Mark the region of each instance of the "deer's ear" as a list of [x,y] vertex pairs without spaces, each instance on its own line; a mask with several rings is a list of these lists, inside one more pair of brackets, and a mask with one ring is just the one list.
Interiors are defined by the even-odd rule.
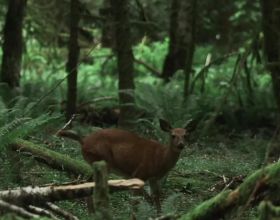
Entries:
[[169,121],[168,123],[167,121],[163,119],[159,119],[160,126],[162,130],[166,132],[170,132],[172,128],[170,124],[169,125]]

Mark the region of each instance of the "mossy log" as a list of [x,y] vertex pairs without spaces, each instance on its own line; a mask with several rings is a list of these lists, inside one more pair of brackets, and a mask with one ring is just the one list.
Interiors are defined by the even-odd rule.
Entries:
[[90,178],[93,174],[92,167],[88,164],[86,162],[73,159],[68,156],[64,155],[48,149],[37,144],[31,143],[33,142],[22,140],[23,139],[18,139],[10,146],[15,150],[21,152],[26,152],[31,153],[34,158],[35,159],[46,164],[51,167],[58,170],[65,171],[69,173],[78,175],[82,176],[86,178]]
[[246,207],[251,204],[255,204],[265,198],[274,201],[280,201],[280,162],[278,162],[258,170],[246,178],[242,184],[236,189],[232,191],[228,190],[223,191],[216,196],[202,203],[186,214],[181,216],[180,220],[202,220],[208,219],[210,220],[222,218],[225,214],[237,207],[242,206]]
[[267,220],[276,219],[280,219],[280,208],[279,206],[275,206],[269,201],[262,201],[259,207],[260,216],[259,220]]

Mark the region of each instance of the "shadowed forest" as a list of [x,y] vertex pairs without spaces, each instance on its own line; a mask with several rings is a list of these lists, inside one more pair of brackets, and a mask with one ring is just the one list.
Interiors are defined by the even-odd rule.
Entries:
[[157,0],[0,0],[0,205],[0,219],[54,219],[85,220],[89,219],[146,220],[214,220],[218,219],[237,220],[280,220],[280,135],[279,131],[280,99],[280,0],[237,1]]

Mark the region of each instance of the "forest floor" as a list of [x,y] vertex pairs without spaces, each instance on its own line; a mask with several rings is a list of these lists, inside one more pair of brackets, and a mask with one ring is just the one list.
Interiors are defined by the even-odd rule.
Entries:
[[[163,194],[162,201],[162,210],[163,214],[171,213],[182,214],[186,212],[201,202],[210,198],[226,188],[233,188],[240,184],[244,177],[261,167],[264,161],[266,149],[269,145],[270,138],[262,134],[254,135],[249,132],[244,132],[241,134],[221,135],[221,134],[198,140],[188,146],[184,149],[176,166],[169,174],[164,181],[162,189]],[[143,199],[138,197],[134,197],[128,192],[116,192],[110,195],[110,200],[114,219],[129,219],[132,209],[131,203],[137,201],[136,219],[147,219],[152,216],[155,216],[155,209]],[[74,180],[65,174],[48,168],[43,165],[33,161],[33,159],[23,157],[24,164],[22,172],[24,177],[23,182],[24,185],[38,185],[48,183],[60,183]],[[35,140],[39,143],[43,138],[51,149],[69,155],[73,158],[82,159],[78,143],[68,140],[63,141],[57,137],[44,135]],[[85,202],[82,200],[62,202],[58,204],[76,215],[81,219],[90,219],[87,213]],[[257,210],[253,209],[249,212],[243,213],[242,219],[254,219]],[[11,186],[4,174],[0,180],[2,183],[0,188],[11,187]],[[5,173],[8,165],[0,167],[0,172]],[[111,178],[116,178],[112,175]]]

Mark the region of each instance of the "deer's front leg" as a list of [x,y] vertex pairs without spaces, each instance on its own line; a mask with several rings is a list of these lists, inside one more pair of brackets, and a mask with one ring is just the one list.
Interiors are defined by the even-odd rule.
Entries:
[[160,197],[161,192],[159,191],[161,191],[160,186],[160,181],[157,179],[150,179],[149,182],[151,190],[152,198],[154,204],[156,208],[158,214],[162,213],[161,212]]

